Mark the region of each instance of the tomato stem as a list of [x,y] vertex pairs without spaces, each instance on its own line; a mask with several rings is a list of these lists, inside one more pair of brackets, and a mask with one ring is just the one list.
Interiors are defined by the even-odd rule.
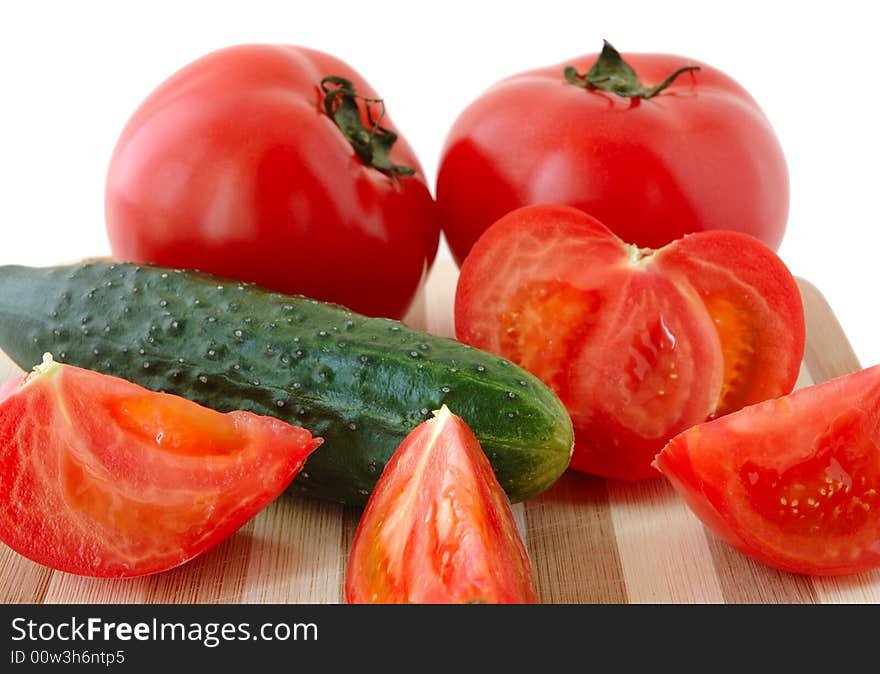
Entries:
[[602,50],[597,60],[586,74],[580,75],[574,66],[566,66],[563,73],[566,82],[587,89],[597,89],[628,98],[650,99],[662,92],[679,76],[685,72],[701,70],[699,66],[685,66],[675,71],[659,84],[652,86],[643,85],[635,71],[606,39]]
[[[356,91],[353,83],[348,79],[336,76],[327,76],[321,80],[321,88],[324,93],[324,109],[349,142],[357,155],[364,163],[392,177],[413,175],[416,171],[412,167],[393,163],[389,156],[392,148],[398,137],[396,133],[380,124],[385,114],[384,100],[361,96]],[[364,101],[368,126],[364,124],[361,110],[358,101]],[[374,118],[372,105],[379,105],[379,115]]]

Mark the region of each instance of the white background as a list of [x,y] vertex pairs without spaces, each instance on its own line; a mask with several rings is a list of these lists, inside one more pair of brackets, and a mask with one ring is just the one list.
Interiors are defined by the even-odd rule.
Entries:
[[154,2],[3,2],[0,21],[0,263],[45,265],[109,252],[103,225],[103,178],[115,140],[131,112],[152,89],[178,68],[214,49],[241,42],[280,42],[308,46],[336,54],[360,71],[384,97],[395,122],[417,152],[432,185],[444,136],[458,113],[485,88],[504,76],[598,50],[604,36],[622,51],[671,52],[698,59],[726,71],[750,91],[770,118],[788,158],[792,189],[789,227],[780,254],[793,272],[814,282],[825,293],[864,365],[880,364],[880,314],[876,297],[880,218],[878,214],[880,135],[877,121],[880,109],[876,24],[867,2],[801,3],[739,2],[550,2],[343,2]]

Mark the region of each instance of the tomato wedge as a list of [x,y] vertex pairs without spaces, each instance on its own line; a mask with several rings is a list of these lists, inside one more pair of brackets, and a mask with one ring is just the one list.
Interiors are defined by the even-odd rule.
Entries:
[[750,404],[792,391],[803,353],[805,332],[802,302],[794,279],[776,254],[755,239],[740,233],[718,231],[695,233],[655,251],[626,244],[596,219],[572,207],[546,205],[518,209],[501,218],[481,237],[463,264],[455,299],[456,336],[463,342],[500,354],[532,371],[555,390],[570,412],[577,436],[571,468],[623,480],[656,477],[651,460],[670,438],[691,426]]
[[880,365],[869,369],[797,391],[788,396],[754,405],[716,420],[694,427],[672,439],[657,457],[655,466],[662,471],[698,516],[715,534],[748,556],[766,564],[795,573],[829,575],[856,573],[880,567]]
[[247,412],[219,413],[179,397],[152,392],[121,379],[54,362],[47,354],[42,365],[15,386],[4,387],[5,397],[0,400],[0,540],[24,556],[58,570],[98,577],[131,577],[163,571],[182,564],[224,540],[285,489],[321,440],[312,438],[307,430]]
[[348,603],[533,603],[537,601],[529,560],[515,524],[510,506],[478,442],[468,426],[444,405],[434,418],[419,425],[407,436],[383,471],[359,523],[347,569],[345,591]]

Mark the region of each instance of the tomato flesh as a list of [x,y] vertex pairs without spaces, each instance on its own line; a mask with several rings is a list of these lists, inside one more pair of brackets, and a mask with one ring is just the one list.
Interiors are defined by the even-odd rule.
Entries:
[[47,363],[17,386],[0,405],[0,540],[36,562],[70,573],[103,577],[130,577],[163,571],[183,563],[224,540],[284,490],[319,443],[307,430],[245,412],[218,413],[178,397],[149,391],[124,380],[57,363]]
[[783,471],[765,468],[758,462],[746,461],[740,470],[740,479],[748,482],[751,507],[759,512],[765,513],[768,520],[778,525],[787,527],[797,534],[819,534],[835,536],[863,528],[870,520],[872,507],[880,505],[875,485],[879,476],[870,474],[877,468],[869,464],[872,450],[863,415],[851,410],[840,415],[816,440],[814,453],[812,457]]
[[537,602],[528,556],[518,533],[509,504],[479,444],[467,425],[444,406],[433,418],[421,424],[408,435],[385,468],[361,518],[351,552],[346,577],[346,598],[349,603],[533,603]]
[[656,464],[709,527],[734,547],[759,561],[791,572],[826,575],[856,573],[880,566],[880,365],[860,372],[796,391],[788,396],[755,405],[686,431],[670,441],[656,459]]
[[[573,351],[595,324],[594,317],[602,300],[598,292],[581,290],[556,279],[525,284],[516,291],[500,316],[498,343],[501,351],[551,385],[561,398],[566,397],[568,388],[566,365]],[[548,315],[554,317],[552,322],[547,320]]]
[[556,391],[570,413],[577,437],[571,468],[610,477],[632,480],[658,476],[650,461],[670,438],[689,427],[754,402],[790,392],[796,380],[804,345],[804,322],[800,296],[792,276],[773,252],[747,235],[725,232],[697,233],[655,251],[627,245],[595,219],[575,209],[561,206],[536,206],[515,210],[494,224],[477,243],[461,270],[455,304],[457,337],[468,344],[500,354],[533,372]]
[[703,300],[709,315],[721,334],[721,347],[724,366],[721,391],[718,404],[713,414],[719,416],[740,408],[746,404],[746,383],[756,376],[758,370],[756,359],[751,357],[755,350],[756,335],[745,318],[748,314],[732,298],[716,295],[703,297]]
[[582,344],[578,354],[569,362],[568,377],[575,392],[568,405],[577,436],[571,467],[586,472],[627,479],[657,477],[649,463],[669,437],[708,417],[717,402],[721,370],[715,336],[705,321],[689,319],[693,311],[673,285],[647,271],[634,273],[613,274],[607,293],[621,293],[612,310],[598,317],[604,329],[596,338]]
[[686,237],[658,251],[654,260],[666,275],[682,279],[681,284],[696,294],[706,310],[718,334],[723,362],[722,386],[717,406],[712,416],[720,416],[750,404],[788,393],[794,385],[804,347],[805,334],[803,309],[798,290],[789,271],[776,256],[756,245],[750,237],[741,233],[712,231]]

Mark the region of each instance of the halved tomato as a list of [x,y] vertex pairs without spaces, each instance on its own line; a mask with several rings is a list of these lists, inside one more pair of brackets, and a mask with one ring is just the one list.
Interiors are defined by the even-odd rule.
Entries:
[[47,354],[42,365],[0,398],[0,540],[24,556],[58,570],[98,577],[131,577],[162,571],[182,564],[224,540],[285,489],[320,442],[306,430],[247,412],[219,413],[179,397],[152,392],[121,379],[54,362]]
[[348,603],[533,603],[537,601],[528,557],[516,527],[510,506],[478,442],[468,426],[444,405],[434,418],[420,424],[407,436],[383,471],[359,523],[347,569],[345,590]]
[[455,299],[456,335],[461,341],[506,357],[534,372],[556,391],[569,410],[577,435],[571,468],[624,480],[658,476],[650,462],[667,440],[690,426],[758,401],[790,392],[796,380],[805,342],[802,302],[794,279],[779,258],[757,239],[738,233],[718,231],[695,233],[655,251],[626,244],[597,220],[574,208],[550,205],[521,208],[500,219],[480,238],[463,265]]
[[700,519],[723,540],[756,560],[790,572],[820,575],[836,575],[861,572],[880,566],[880,365],[869,369],[797,391],[788,396],[754,405],[724,417],[689,429],[669,442],[656,459],[656,465],[677,489]]

